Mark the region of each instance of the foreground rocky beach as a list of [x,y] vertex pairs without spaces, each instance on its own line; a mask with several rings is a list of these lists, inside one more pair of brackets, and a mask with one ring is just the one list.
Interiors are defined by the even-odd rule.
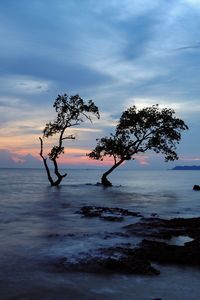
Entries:
[[[98,218],[105,222],[122,222],[121,231],[110,233],[110,236],[122,236],[127,238],[127,243],[120,244],[112,247],[100,248],[88,253],[81,252],[75,254],[73,263],[68,257],[62,257],[54,263],[55,269],[59,271],[76,271],[96,273],[118,273],[129,274],[152,275],[160,275],[159,268],[154,266],[154,262],[165,265],[179,265],[200,267],[200,259],[199,255],[200,249],[200,217],[190,218],[183,218],[161,219],[155,213],[149,218],[145,218],[139,213],[116,207],[83,206],[78,213],[85,218]],[[123,226],[123,221],[127,216],[138,217],[139,221],[129,225]],[[129,241],[129,237],[141,237],[141,242],[134,246]],[[102,239],[107,239],[110,237],[106,235]]]

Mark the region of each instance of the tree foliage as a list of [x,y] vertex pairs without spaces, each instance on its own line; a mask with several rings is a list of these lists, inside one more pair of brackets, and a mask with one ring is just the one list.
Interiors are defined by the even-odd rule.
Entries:
[[92,159],[103,160],[106,155],[114,158],[114,164],[109,171],[103,174],[102,181],[103,185],[112,185],[107,179],[107,176],[117,167],[126,160],[134,159],[136,154],[146,152],[147,150],[151,150],[157,153],[162,153],[164,156],[166,161],[179,159],[176,150],[176,146],[179,142],[181,138],[181,132],[188,129],[188,126],[183,121],[175,116],[175,111],[169,108],[160,109],[158,105],[155,105],[143,108],[139,110],[134,105],[122,113],[122,115],[116,127],[115,133],[110,135],[109,137],[104,137],[98,140],[97,144],[94,150],[87,155]]
[[[84,121],[88,120],[92,123],[92,114],[98,118],[100,117],[98,108],[91,99],[87,103],[78,95],[69,96],[66,94],[62,95],[58,95],[55,101],[53,106],[57,114],[57,116],[55,120],[51,122],[47,123],[43,131],[43,138],[40,138],[40,144],[41,148],[40,155],[42,157],[46,171],[47,171],[48,178],[51,184],[57,186],[67,174],[61,175],[58,169],[57,159],[58,159],[60,155],[64,153],[64,148],[63,144],[64,140],[71,139],[75,139],[75,136],[71,134],[65,135],[67,129],[76,126],[80,125]],[[58,134],[58,141],[57,145],[54,145],[48,155],[49,159],[53,162],[54,166],[54,172],[58,179],[54,181],[50,173],[47,163],[47,158],[43,154],[43,139],[55,135]]]

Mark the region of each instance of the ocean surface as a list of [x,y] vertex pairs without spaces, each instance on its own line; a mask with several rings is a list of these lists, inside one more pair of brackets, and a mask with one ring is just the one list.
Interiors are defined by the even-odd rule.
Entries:
[[[100,179],[103,170],[68,170],[68,175],[59,188],[49,186],[44,170],[30,169],[0,169],[0,300],[7,300],[71,300],[82,299],[93,300],[98,299],[123,300],[127,299],[146,300],[156,299],[169,300],[195,300],[200,299],[200,268],[168,266],[159,266],[160,276],[114,275],[93,274],[77,272],[56,272],[52,266],[54,262],[63,257],[67,257],[72,260],[81,252],[86,253],[98,248],[116,245],[129,242],[136,245],[140,240],[114,236],[107,239],[102,238],[107,234],[121,230],[122,226],[139,221],[129,217],[123,222],[110,222],[96,218],[85,218],[77,213],[83,205],[93,205],[113,207],[119,207],[139,212],[146,217],[156,213],[162,218],[189,217],[200,216],[200,192],[192,190],[193,184],[200,184],[200,171],[132,171],[122,170],[116,171],[110,178],[114,186],[106,189],[96,184]],[[175,243],[181,243],[178,239]]]

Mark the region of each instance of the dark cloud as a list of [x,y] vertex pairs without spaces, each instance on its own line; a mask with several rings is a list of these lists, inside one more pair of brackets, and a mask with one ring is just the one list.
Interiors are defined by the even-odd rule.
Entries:
[[190,45],[177,48],[175,50],[179,51],[180,50],[194,49],[199,49],[200,47],[200,45],[198,44],[196,45]]
[[40,161],[30,154],[23,156],[24,155],[19,155],[8,150],[4,150],[0,149],[0,168],[38,168],[42,167],[42,165]]
[[23,125],[25,126],[18,126],[17,131],[18,129],[19,134],[20,132],[24,132],[24,134],[29,135],[33,135],[38,134],[36,135],[41,135],[41,131],[40,129],[36,129],[30,126],[29,126]]
[[13,160],[10,152],[6,150],[0,150],[0,168],[9,167],[14,167],[14,163],[15,164]]
[[[100,71],[96,71],[89,66],[80,65],[75,62],[74,63],[60,62],[55,59],[37,56],[31,56],[31,60],[28,55],[24,55],[13,58],[4,59],[0,74],[3,75],[3,74],[8,76],[10,74],[14,75],[29,76],[33,78],[38,78],[47,80],[52,81],[58,88],[59,86],[63,89],[65,87],[69,87],[72,89],[77,89],[83,87],[93,87],[107,83],[112,82],[112,77],[107,75]],[[11,94],[16,94],[16,91],[11,89],[9,92]],[[43,87],[38,84],[37,89],[41,89]],[[23,85],[23,82],[20,83]]]

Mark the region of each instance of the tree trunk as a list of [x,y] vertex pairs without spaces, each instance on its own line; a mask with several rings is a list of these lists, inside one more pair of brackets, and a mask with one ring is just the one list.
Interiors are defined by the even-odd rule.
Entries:
[[43,162],[46,170],[48,179],[52,187],[54,184],[54,182],[51,176],[50,171],[47,164],[46,159],[47,158],[43,158]]
[[111,187],[112,185],[112,184],[107,178],[108,175],[115,169],[125,161],[122,159],[120,161],[115,164],[107,171],[102,175],[101,182],[104,187]]
[[57,162],[56,159],[53,159],[54,166],[55,168],[54,172],[58,179],[57,180],[53,182],[53,186],[58,186],[61,182],[63,178],[67,176],[67,175],[66,173],[62,175],[59,173],[58,168]]
[[59,186],[59,185],[61,182],[63,178],[67,176],[67,174],[61,175],[58,170],[58,167],[56,159],[54,159],[52,160],[54,164],[54,172],[57,177],[57,180],[54,181],[51,175],[47,162],[47,157],[46,159],[43,155],[43,140],[40,138],[39,137],[41,144],[41,148],[40,155],[43,161],[47,174],[48,179],[52,187],[53,186]]
[[42,138],[39,137],[40,142],[41,146],[40,155],[43,161],[47,175],[49,181],[52,187],[54,184],[54,182],[51,176],[49,168],[47,164],[47,160],[43,155],[43,142]]

